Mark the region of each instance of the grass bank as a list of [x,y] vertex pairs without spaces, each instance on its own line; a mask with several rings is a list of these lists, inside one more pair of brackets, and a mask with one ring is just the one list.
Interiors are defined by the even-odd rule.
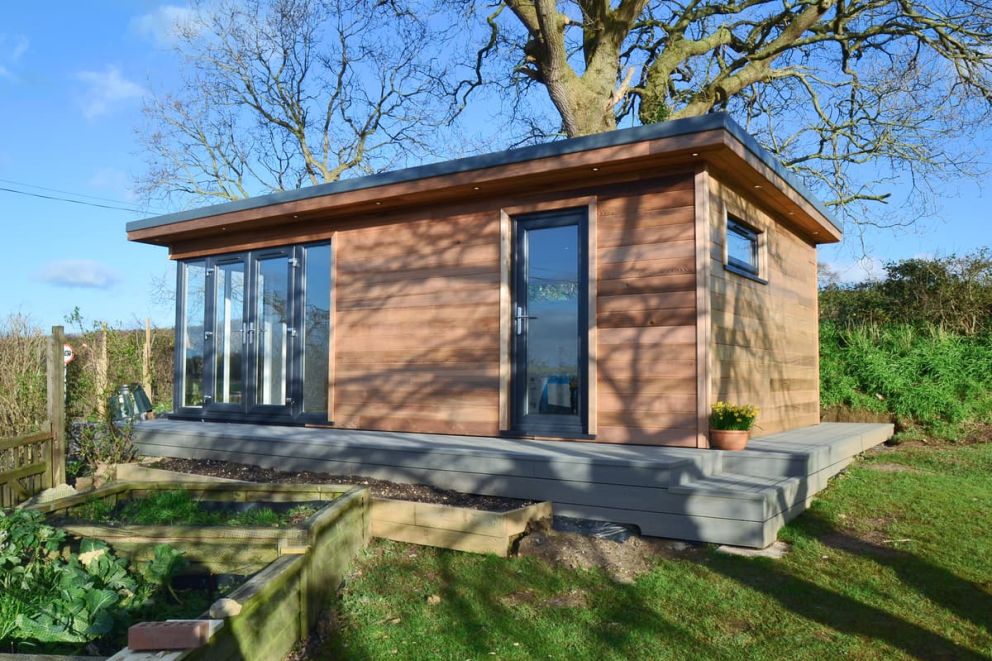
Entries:
[[793,546],[783,560],[747,559],[716,554],[709,546],[656,557],[652,568],[631,584],[615,583],[599,570],[574,570],[526,558],[500,559],[390,543],[373,544],[342,594],[335,634],[329,647],[313,658],[524,659],[763,659],[992,658],[992,529],[987,525],[992,507],[992,444],[933,447],[904,445],[872,454],[835,480],[808,512],[785,528],[779,537]]

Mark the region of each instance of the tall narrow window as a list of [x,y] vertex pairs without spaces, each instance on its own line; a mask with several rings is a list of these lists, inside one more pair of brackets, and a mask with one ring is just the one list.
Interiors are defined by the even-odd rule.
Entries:
[[727,266],[732,269],[742,271],[749,275],[758,276],[760,272],[759,245],[759,233],[732,217],[728,217],[727,222],[726,240],[727,256]]
[[204,380],[205,339],[206,279],[207,270],[205,262],[193,262],[185,264],[184,275],[184,293],[182,331],[183,335],[182,341],[183,355],[181,363],[182,407],[201,407],[204,402],[203,384]]
[[331,283],[331,253],[329,244],[306,247],[303,317],[303,412],[308,413],[326,413],[327,409],[330,315]]

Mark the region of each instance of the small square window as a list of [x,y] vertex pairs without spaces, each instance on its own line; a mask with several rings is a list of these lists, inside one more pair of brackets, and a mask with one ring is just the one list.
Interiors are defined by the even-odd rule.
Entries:
[[736,219],[728,216],[726,237],[727,255],[727,265],[736,269],[756,276],[760,274],[759,257],[759,233]]

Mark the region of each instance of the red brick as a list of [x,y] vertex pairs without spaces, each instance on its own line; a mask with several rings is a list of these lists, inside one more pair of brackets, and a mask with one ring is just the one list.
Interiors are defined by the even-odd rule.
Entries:
[[133,625],[128,629],[128,648],[134,651],[193,649],[204,645],[209,639],[214,628],[212,620],[174,620],[163,622],[145,622]]

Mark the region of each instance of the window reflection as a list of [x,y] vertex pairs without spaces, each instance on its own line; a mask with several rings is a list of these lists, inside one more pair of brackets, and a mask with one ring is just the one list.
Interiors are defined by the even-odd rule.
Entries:
[[303,367],[303,412],[326,412],[328,384],[331,282],[331,254],[329,244],[320,246],[311,246],[306,249],[303,321],[304,342]]
[[185,272],[183,333],[182,386],[182,405],[188,407],[199,407],[203,405],[203,384],[205,349],[206,266],[205,262],[194,262],[186,264]]

